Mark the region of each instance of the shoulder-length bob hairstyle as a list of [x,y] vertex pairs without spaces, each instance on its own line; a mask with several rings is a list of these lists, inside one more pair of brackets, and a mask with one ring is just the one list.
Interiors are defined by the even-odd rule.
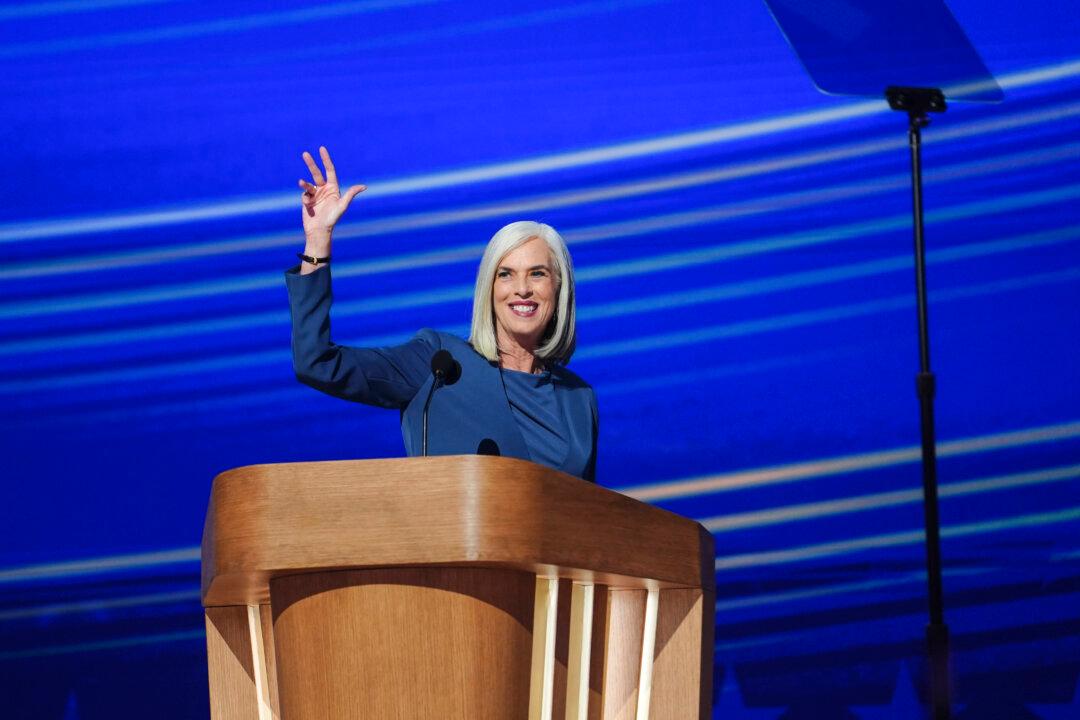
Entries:
[[504,226],[491,238],[483,254],[477,274],[473,303],[472,321],[469,342],[479,353],[492,362],[498,362],[499,358],[492,296],[495,278],[499,264],[506,255],[533,238],[541,238],[549,248],[553,274],[557,283],[558,300],[555,311],[536,351],[536,356],[543,360],[564,365],[568,363],[575,349],[575,289],[572,262],[564,240],[555,229],[546,224],[532,221],[517,221]]

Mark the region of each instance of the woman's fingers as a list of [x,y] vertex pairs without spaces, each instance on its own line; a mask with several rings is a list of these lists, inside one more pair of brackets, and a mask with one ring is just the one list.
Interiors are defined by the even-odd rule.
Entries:
[[320,146],[319,153],[326,172],[325,180],[318,165],[309,152],[303,152],[302,157],[312,175],[314,184],[303,179],[298,179],[298,184],[304,191],[301,198],[305,213],[309,217],[316,217],[315,207],[324,200],[334,199],[338,202],[324,206],[323,218],[331,226],[348,207],[357,194],[365,190],[366,186],[359,184],[350,187],[339,197],[336,170],[325,146]]
[[312,175],[315,185],[320,186],[324,185],[325,183],[322,173],[310,153],[304,150],[302,157]]
[[316,187],[303,179],[299,179],[298,184],[304,191],[301,197],[301,201],[306,216],[313,217],[314,215],[315,197]]
[[336,170],[332,162],[328,151],[325,146],[320,146],[319,151],[324,166],[326,171],[326,178],[328,183],[333,184],[337,184]]
[[358,194],[366,189],[366,185],[352,185],[345,193],[343,197],[344,204],[344,208],[347,208],[354,198]]

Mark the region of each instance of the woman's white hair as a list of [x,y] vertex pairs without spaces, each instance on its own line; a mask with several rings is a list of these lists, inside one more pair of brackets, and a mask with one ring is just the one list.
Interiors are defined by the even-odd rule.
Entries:
[[478,269],[474,294],[472,320],[469,342],[482,356],[495,363],[499,360],[493,302],[493,287],[498,266],[506,255],[535,237],[542,239],[548,246],[558,294],[556,309],[535,353],[537,358],[561,364],[568,363],[575,349],[575,290],[572,262],[564,240],[555,229],[546,224],[532,221],[518,221],[506,225],[496,232],[487,245]]

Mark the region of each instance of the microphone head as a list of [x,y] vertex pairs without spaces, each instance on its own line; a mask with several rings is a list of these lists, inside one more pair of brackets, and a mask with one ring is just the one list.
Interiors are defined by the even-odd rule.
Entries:
[[437,378],[441,378],[444,385],[451,385],[457,382],[461,375],[461,365],[455,360],[450,352],[444,349],[440,349],[432,356],[431,363],[431,368],[432,372]]

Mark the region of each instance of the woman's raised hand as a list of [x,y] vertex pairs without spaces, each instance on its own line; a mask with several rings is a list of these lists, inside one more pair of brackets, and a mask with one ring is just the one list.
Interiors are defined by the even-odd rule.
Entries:
[[365,189],[365,185],[353,185],[341,195],[335,168],[326,147],[320,147],[319,151],[326,173],[325,178],[311,154],[305,151],[302,156],[311,173],[313,182],[300,179],[299,184],[304,191],[302,195],[302,208],[303,224],[306,240],[305,253],[319,257],[329,255],[331,235],[334,225],[349,206],[355,196]]

